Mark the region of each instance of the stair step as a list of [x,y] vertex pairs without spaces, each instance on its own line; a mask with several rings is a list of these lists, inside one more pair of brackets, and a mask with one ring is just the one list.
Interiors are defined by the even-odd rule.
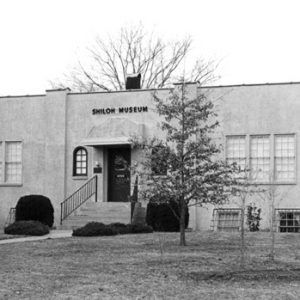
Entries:
[[63,222],[61,228],[66,229],[72,229],[76,228],[81,227],[90,222],[101,222],[105,224],[113,223],[118,222],[126,224],[130,223],[131,203],[127,202],[96,202],[88,201],[74,213],[65,220]]

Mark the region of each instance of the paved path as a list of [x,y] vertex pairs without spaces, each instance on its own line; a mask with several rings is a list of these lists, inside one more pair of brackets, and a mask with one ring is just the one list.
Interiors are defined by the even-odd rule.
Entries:
[[3,244],[15,243],[19,242],[36,241],[48,239],[64,238],[73,236],[72,235],[72,230],[51,230],[49,234],[42,236],[32,236],[17,238],[15,238],[0,240],[0,245]]

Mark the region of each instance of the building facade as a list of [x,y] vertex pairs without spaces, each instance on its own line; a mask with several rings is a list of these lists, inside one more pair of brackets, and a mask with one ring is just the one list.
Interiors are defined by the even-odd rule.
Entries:
[[[130,138],[133,134],[145,137],[160,136],[164,133],[159,130],[160,118],[156,112],[153,100],[154,91],[160,98],[168,97],[170,89],[150,90],[132,90],[116,92],[76,93],[66,90],[48,90],[44,95],[10,96],[0,98],[0,222],[3,227],[11,207],[15,207],[19,197],[30,194],[39,194],[49,197],[55,209],[55,224],[59,225],[61,213],[61,203],[92,178],[97,177],[97,191],[93,191],[95,200],[102,203],[128,202],[133,190],[135,177],[123,168],[119,158],[125,159],[128,164],[138,163],[141,153],[130,146]],[[278,229],[282,231],[297,227],[300,215],[296,209],[300,209],[298,197],[300,190],[299,163],[297,151],[299,142],[297,136],[300,131],[300,83],[257,84],[249,85],[199,87],[194,82],[187,85],[191,96],[201,93],[206,93],[214,103],[220,125],[215,135],[223,146],[223,159],[251,168],[250,180],[257,186],[264,187],[264,191],[271,190],[276,194],[273,200],[278,222]],[[237,230],[241,215],[239,200],[234,196],[229,203],[221,206],[190,207],[190,227],[196,230]],[[263,196],[257,194],[249,196],[248,202],[261,209],[261,229],[269,229],[270,213],[270,203],[265,192]]]

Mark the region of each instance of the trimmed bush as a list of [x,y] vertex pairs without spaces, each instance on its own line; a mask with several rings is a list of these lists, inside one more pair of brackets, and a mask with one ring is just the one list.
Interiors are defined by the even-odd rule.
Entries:
[[149,233],[153,232],[153,228],[147,225],[138,225],[128,224],[126,225],[122,223],[113,223],[106,225],[102,223],[96,222],[91,222],[89,223],[88,223],[84,226],[80,228],[73,230],[73,236],[110,236],[118,234],[128,234],[133,233],[131,234],[144,233]]
[[16,209],[16,221],[29,220],[38,221],[44,224],[49,226],[50,228],[53,226],[54,218],[54,210],[52,205],[50,199],[44,196],[40,195],[28,195],[20,198],[17,204]]
[[[154,199],[148,203],[146,215],[146,223],[153,228],[154,231],[177,232],[180,230],[180,226],[179,219],[175,215],[179,216],[179,207],[176,201],[171,201],[168,203],[159,203],[160,201]],[[185,218],[185,228],[187,228],[189,220],[189,213],[187,207]]]
[[112,228],[117,231],[118,234],[126,234],[130,233],[130,227],[129,229],[128,225],[121,223],[112,223],[108,225],[106,225]]
[[38,221],[16,221],[16,222],[8,226],[4,229],[5,234],[20,235],[21,235],[41,236],[49,233],[49,226],[45,225]]
[[128,224],[127,226],[129,233],[135,234],[140,233],[151,233],[153,232],[153,228],[152,227],[148,225],[132,224]]
[[99,222],[92,222],[88,223],[84,226],[80,228],[73,230],[73,236],[112,236],[117,234],[118,233],[116,229],[112,227]]

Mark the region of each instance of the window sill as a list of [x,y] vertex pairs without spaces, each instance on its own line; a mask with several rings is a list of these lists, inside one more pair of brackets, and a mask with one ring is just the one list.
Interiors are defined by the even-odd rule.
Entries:
[[23,186],[23,183],[0,183],[0,187],[19,187]]
[[297,182],[295,181],[291,182],[271,182],[273,183],[269,182],[251,182],[252,185],[273,185],[271,186],[278,185],[297,185]]
[[88,178],[88,176],[72,176],[72,179],[75,180],[87,180]]

